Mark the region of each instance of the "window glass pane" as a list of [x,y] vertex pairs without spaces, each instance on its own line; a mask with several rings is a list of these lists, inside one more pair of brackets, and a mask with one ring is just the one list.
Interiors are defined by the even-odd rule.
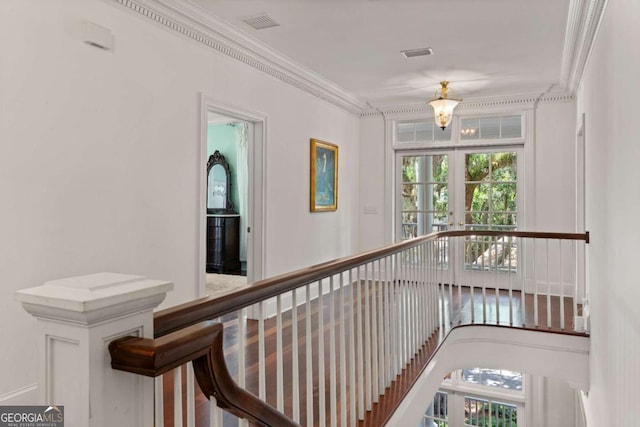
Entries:
[[461,377],[464,382],[475,384],[512,390],[521,391],[523,383],[521,373],[512,371],[493,369],[472,368],[470,369],[463,369]]
[[516,181],[517,177],[517,156],[515,152],[504,152],[502,153],[493,153],[491,156],[491,167],[492,171],[491,178],[492,181]]
[[422,156],[406,156],[402,158],[402,179],[403,183],[413,183],[417,182],[418,176],[418,172],[419,164],[422,160]]
[[500,117],[490,117],[488,118],[480,118],[480,139],[500,139]]
[[450,141],[451,139],[451,125],[447,126],[443,132],[443,130],[439,128],[434,126],[434,140],[437,141]]
[[493,211],[497,211],[516,212],[516,183],[497,183],[492,185],[491,202]]
[[448,394],[443,391],[438,391],[434,397],[433,401],[430,404],[424,416],[424,418],[420,426],[429,427],[437,426],[438,427],[448,427]]
[[414,131],[415,125],[412,123],[401,123],[397,125],[397,142],[414,142]]
[[433,123],[429,122],[415,123],[416,134],[415,141],[433,141]]
[[480,134],[479,131],[479,119],[461,119],[461,140],[470,140],[479,139]]
[[522,136],[521,121],[521,116],[508,116],[502,117],[501,130],[501,138],[519,138]]

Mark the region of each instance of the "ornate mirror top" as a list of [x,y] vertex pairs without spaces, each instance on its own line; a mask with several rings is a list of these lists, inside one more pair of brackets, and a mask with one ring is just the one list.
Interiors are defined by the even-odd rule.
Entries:
[[207,213],[235,213],[230,193],[231,181],[229,166],[224,156],[217,149],[209,158],[207,164]]

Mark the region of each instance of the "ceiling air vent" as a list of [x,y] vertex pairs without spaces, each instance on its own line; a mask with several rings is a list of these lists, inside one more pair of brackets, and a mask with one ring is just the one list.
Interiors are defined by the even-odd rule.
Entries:
[[281,25],[278,23],[269,16],[265,14],[244,18],[241,20],[245,23],[257,30],[276,27]]
[[428,48],[413,49],[401,51],[402,54],[407,58],[432,55],[433,53],[433,49],[428,47]]

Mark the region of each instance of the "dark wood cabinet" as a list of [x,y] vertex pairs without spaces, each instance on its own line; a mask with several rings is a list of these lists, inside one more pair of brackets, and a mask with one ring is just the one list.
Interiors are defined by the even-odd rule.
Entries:
[[207,273],[239,273],[241,268],[239,257],[239,242],[240,216],[236,214],[207,214],[207,246],[206,269]]

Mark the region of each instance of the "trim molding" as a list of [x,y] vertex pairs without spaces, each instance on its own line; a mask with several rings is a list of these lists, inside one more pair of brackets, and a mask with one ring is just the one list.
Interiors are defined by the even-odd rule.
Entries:
[[365,103],[358,98],[312,71],[297,64],[290,59],[234,28],[220,19],[213,16],[196,5],[179,0],[104,0],[117,5],[178,33],[183,36],[248,65],[323,100],[354,114],[359,114],[365,107]]
[[[539,93],[500,97],[469,99],[460,103],[456,110],[468,110],[498,108],[506,108],[533,109],[536,103],[560,103],[573,102],[575,99],[575,95],[567,92],[561,92],[557,93],[548,93],[541,96]],[[421,114],[432,114],[433,112],[430,106],[426,103],[390,106],[367,109],[361,113],[361,117],[390,116],[401,116]]]
[[570,2],[562,61],[561,76],[561,82],[563,87],[571,93],[575,92],[580,82],[585,67],[591,52],[608,0],[571,0]]

